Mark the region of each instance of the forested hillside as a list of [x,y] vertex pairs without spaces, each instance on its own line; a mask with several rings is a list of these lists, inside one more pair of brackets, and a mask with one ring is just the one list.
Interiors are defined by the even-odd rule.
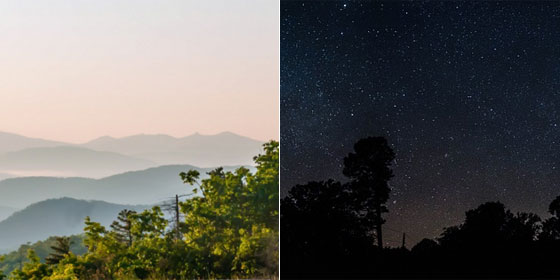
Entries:
[[[178,203],[179,215],[168,220],[162,208],[158,206],[143,211],[125,210],[114,216],[114,222],[109,226],[105,226],[97,220],[87,216],[83,233],[86,252],[82,255],[72,251],[71,240],[66,238],[57,238],[51,254],[42,262],[38,247],[27,251],[27,261],[7,275],[0,278],[21,279],[169,279],[277,277],[278,273],[279,249],[279,205],[278,201],[279,175],[279,142],[271,141],[264,145],[264,153],[255,157],[256,172],[251,172],[248,168],[240,167],[234,171],[225,171],[221,167],[210,171],[207,178],[200,180],[200,172],[193,169],[178,173],[188,190],[199,195],[191,195]],[[186,185],[193,185],[194,189],[188,189]]]
[[[51,247],[56,245],[57,241],[57,237],[53,236],[45,240],[34,242],[36,243],[23,244],[16,250],[4,255],[4,260],[0,264],[0,270],[7,274],[16,269],[20,268],[26,262],[30,260],[27,257],[27,253],[30,249],[35,252],[42,262],[54,251]],[[83,243],[84,235],[73,235],[69,236],[70,244],[70,251],[76,255],[82,255],[87,252],[87,249]]]
[[151,206],[114,204],[101,201],[88,201],[69,198],[61,198],[59,199],[52,199],[33,204],[20,211],[16,212],[8,218],[0,222],[0,250],[4,251],[16,249],[20,245],[29,242],[34,242],[48,238],[49,236],[78,234],[82,232],[84,219],[89,216],[104,225],[108,226],[119,212],[124,209],[129,209],[139,211],[149,208]]

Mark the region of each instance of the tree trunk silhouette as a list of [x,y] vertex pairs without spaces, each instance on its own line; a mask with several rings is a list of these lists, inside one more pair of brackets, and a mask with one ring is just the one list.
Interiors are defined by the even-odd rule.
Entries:
[[390,167],[395,155],[392,149],[389,145],[384,137],[370,137],[358,140],[354,145],[354,152],[349,153],[344,159],[344,165],[343,174],[347,177],[351,179],[352,188],[351,193],[356,202],[357,210],[364,213],[368,220],[370,234],[372,230],[375,232],[378,247],[383,249],[382,223],[383,224],[382,214],[387,211],[384,205],[387,201],[391,190],[388,185],[388,181],[393,177],[393,173]]
[[379,248],[383,248],[382,229],[382,220],[381,215],[382,209],[380,204],[377,204],[376,207],[376,232],[378,244]]

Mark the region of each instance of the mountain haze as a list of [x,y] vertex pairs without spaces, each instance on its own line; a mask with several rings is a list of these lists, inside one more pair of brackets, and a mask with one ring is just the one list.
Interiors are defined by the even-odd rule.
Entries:
[[206,167],[228,165],[248,165],[253,164],[252,157],[261,152],[261,146],[263,142],[229,132],[224,132],[213,135],[203,135],[196,133],[187,137],[177,138],[163,134],[151,135],[142,134],[121,138],[114,138],[107,136],[99,138],[81,145],[90,149],[101,151],[108,151],[150,160],[160,164],[192,164],[197,166]]
[[196,133],[190,136],[178,138],[162,134],[141,134],[118,138],[104,136],[82,144],[73,144],[26,137],[14,134],[0,132],[0,181],[7,178],[35,176],[100,178],[128,171],[141,170],[147,168],[165,165],[182,165],[186,164],[203,167],[211,167],[229,165],[253,165],[252,158],[261,152],[263,142],[229,132],[224,132],[213,135],[203,135]]
[[17,209],[12,207],[0,206],[0,221],[4,220],[5,219],[15,212],[17,211]]
[[4,173],[20,175],[42,175],[68,177],[75,176],[98,178],[132,170],[138,170],[156,166],[155,162],[123,155],[117,153],[96,151],[80,147],[66,146],[58,146],[56,147],[50,147],[30,148],[14,152],[10,152],[0,155],[0,168]]
[[[178,173],[192,169],[197,169],[201,174],[201,178],[207,178],[206,173],[214,168],[200,168],[188,165],[170,165],[138,171],[128,172],[100,179],[95,179],[74,177],[68,178],[46,177],[31,177],[13,178],[0,181],[0,205],[18,208],[23,208],[31,204],[47,199],[66,197],[91,200],[101,200],[114,203],[127,204],[152,204],[160,202],[178,194],[192,193],[192,186],[183,184]],[[238,167],[225,167],[224,170],[233,170]]]
[[31,205],[22,210],[15,213],[8,218],[0,222],[0,250],[13,249],[27,242],[34,242],[45,239],[51,236],[59,235],[69,235],[82,233],[84,226],[84,220],[87,215],[94,221],[99,222],[105,226],[109,226],[112,221],[115,220],[119,212],[124,209],[139,211],[149,208],[150,206],[114,204],[101,201],[89,201],[66,198],[61,198],[42,201]]
[[0,154],[3,153],[16,151],[29,148],[40,147],[51,147],[63,145],[68,144],[62,142],[46,140],[37,138],[32,138],[10,133],[0,132]]

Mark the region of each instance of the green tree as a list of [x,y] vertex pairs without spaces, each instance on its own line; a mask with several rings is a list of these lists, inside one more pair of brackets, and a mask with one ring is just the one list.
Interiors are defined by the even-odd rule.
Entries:
[[55,237],[56,239],[56,244],[52,246],[51,245],[51,249],[55,251],[46,257],[46,263],[49,264],[58,264],[64,257],[70,253],[70,247],[71,243],[70,241],[70,237]]
[[25,263],[21,269],[17,269],[13,271],[11,275],[13,280],[40,280],[50,275],[51,271],[47,265],[40,262],[40,259],[33,250],[29,249],[27,255],[27,259],[30,261]]
[[[191,277],[212,278],[225,278],[270,275],[277,274],[278,246],[278,169],[279,149],[278,142],[272,141],[264,145],[265,153],[254,158],[257,169],[256,174],[251,174],[249,170],[242,167],[233,172],[224,172],[222,168],[218,168],[208,173],[209,178],[202,181],[200,185],[202,196],[193,198],[183,203],[181,208],[185,216],[185,242],[195,255],[190,261]],[[193,184],[199,176],[182,176],[185,183]]]
[[[0,280],[6,279],[6,274],[5,276],[4,271],[0,270]],[[0,256],[0,262],[2,262],[6,259],[5,258],[4,256]]]
[[135,211],[125,209],[118,213],[117,221],[114,221],[111,225],[111,227],[115,233],[118,240],[130,246],[132,245],[133,240],[132,231],[131,233],[132,222],[131,220],[133,215],[137,214]]
[[[0,264],[0,270],[3,270],[6,275],[17,268],[23,267],[23,263],[27,260],[26,255],[28,250],[32,249],[42,261],[46,261],[46,258],[53,252],[52,246],[56,246],[58,237],[54,236],[45,240],[36,242],[32,244],[27,244],[21,245],[19,249],[4,255],[4,260]],[[70,251],[77,255],[82,255],[86,253],[87,249],[83,243],[84,235],[73,235],[69,236],[70,242]],[[21,265],[19,264],[21,259]]]

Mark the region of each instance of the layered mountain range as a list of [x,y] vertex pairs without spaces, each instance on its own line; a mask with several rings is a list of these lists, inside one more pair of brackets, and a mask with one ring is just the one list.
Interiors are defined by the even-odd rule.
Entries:
[[161,205],[178,195],[192,193],[192,186],[183,184],[179,176],[180,172],[194,169],[200,172],[202,180],[213,168],[222,167],[228,171],[244,166],[252,169],[253,157],[262,152],[262,142],[229,132],[212,135],[195,134],[180,138],[164,135],[136,135],[120,138],[104,136],[82,144],[74,144],[28,137],[0,132],[0,251],[15,248],[25,242],[33,242],[55,235],[68,235],[80,233],[83,228],[83,220],[87,215],[107,226],[115,218],[121,209],[141,210],[156,205]]
[[178,138],[162,134],[154,135],[143,134],[120,138],[106,136],[81,144],[73,144],[34,138],[30,138],[14,134],[0,132],[0,179],[15,177],[40,176],[100,178],[128,171],[139,170],[163,165],[178,164],[188,164],[200,167],[211,167],[227,165],[251,165],[253,156],[257,155],[261,150],[262,142],[229,132],[225,132],[214,135],[202,135],[197,133],[186,137]]

